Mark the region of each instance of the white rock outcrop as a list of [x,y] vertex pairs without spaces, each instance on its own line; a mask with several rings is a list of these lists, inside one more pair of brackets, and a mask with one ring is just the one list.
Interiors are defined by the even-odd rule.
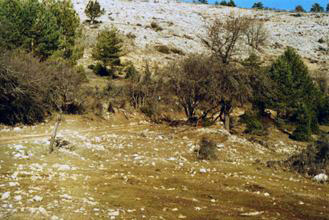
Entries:
[[313,181],[314,180],[317,182],[323,183],[328,181],[328,176],[326,174],[322,173],[320,174],[319,174],[313,177]]

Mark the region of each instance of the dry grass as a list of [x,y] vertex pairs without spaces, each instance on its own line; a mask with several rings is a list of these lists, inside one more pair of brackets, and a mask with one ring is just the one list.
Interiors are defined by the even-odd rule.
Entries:
[[[65,116],[66,121],[61,125],[60,130],[64,137],[76,145],[75,151],[71,152],[58,151],[48,156],[46,146],[35,142],[45,137],[28,138],[27,136],[49,134],[54,121],[34,127],[26,127],[19,131],[0,131],[1,193],[9,191],[14,195],[15,191],[27,192],[35,187],[40,188],[23,196],[22,203],[15,202],[12,197],[7,200],[1,200],[0,215],[4,219],[44,219],[55,215],[64,219],[109,219],[110,209],[119,210],[118,219],[155,219],[176,219],[186,217],[186,219],[246,219],[243,215],[257,211],[262,213],[248,218],[253,219],[328,219],[327,211],[329,207],[329,186],[315,183],[296,174],[284,171],[267,168],[263,163],[270,158],[281,158],[286,154],[259,147],[253,147],[238,140],[234,142],[232,138],[218,131],[218,127],[207,130],[188,127],[171,128],[163,125],[151,125],[140,123],[142,119],[138,117],[128,122],[120,115],[107,122],[79,116]],[[218,160],[209,162],[197,160],[187,145],[196,143],[206,133],[217,143],[224,143],[224,148],[218,151]],[[28,148],[33,155],[30,159],[13,160],[12,153],[13,149],[8,148],[14,143],[20,143]],[[28,174],[20,172],[17,180],[10,179],[20,163],[27,172],[34,163],[43,164],[44,170]],[[31,215],[27,209],[21,211],[20,207],[41,207],[45,208],[49,216],[38,214]],[[65,164],[77,168],[76,170],[58,171],[53,168],[53,164]],[[104,151],[87,148],[87,142],[104,146]],[[19,209],[16,213],[11,213],[3,206],[8,203]],[[28,202],[35,194],[43,197],[42,202]],[[19,186],[9,187],[8,182],[19,182]],[[73,197],[69,200],[61,198],[64,193]],[[33,175],[41,178],[36,181],[30,181]],[[204,168],[206,173],[199,172]],[[84,208],[82,212],[75,211]],[[97,142],[95,137],[100,137]],[[92,201],[96,202],[93,206]]]

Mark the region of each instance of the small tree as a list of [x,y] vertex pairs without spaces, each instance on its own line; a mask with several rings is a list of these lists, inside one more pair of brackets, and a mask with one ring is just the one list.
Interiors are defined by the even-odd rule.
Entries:
[[297,5],[295,9],[295,12],[305,12],[304,8],[300,5]]
[[258,47],[265,45],[266,41],[268,37],[268,32],[266,28],[265,27],[264,22],[258,20],[252,19],[250,22],[250,26],[246,29],[245,33],[245,37],[246,35],[248,45],[257,50],[260,48]]
[[230,120],[230,116],[233,110],[237,107],[242,106],[249,101],[252,96],[252,91],[248,75],[243,69],[239,69],[233,65],[224,65],[217,74],[217,94],[215,97],[219,102],[221,106],[220,114],[221,118],[224,123],[225,129],[229,131],[231,124]]
[[202,4],[208,4],[208,0],[200,0],[198,1]]
[[264,6],[262,2],[257,2],[253,4],[252,8],[255,9],[264,9]]
[[224,0],[222,0],[219,4],[222,6],[227,6],[227,2]]
[[90,0],[87,5],[85,9],[85,13],[88,18],[90,19],[91,24],[94,24],[96,20],[95,19],[99,17],[105,13],[105,9],[101,9],[101,7],[98,1],[96,0]]
[[120,60],[121,46],[122,40],[119,38],[117,30],[113,28],[114,29],[108,30],[104,30],[99,33],[97,37],[96,44],[92,52],[92,57],[97,60],[102,62],[104,66],[110,65],[112,67],[120,65]]
[[214,22],[208,26],[208,40],[205,44],[212,52],[215,57],[219,59],[222,63],[226,64],[230,62],[232,57],[237,51],[237,46],[240,42],[243,35],[250,26],[250,18],[242,16],[238,16],[231,14],[224,22],[221,18],[216,18]]
[[277,83],[279,89],[278,100],[274,104],[280,115],[284,117],[288,117],[295,112],[298,107],[301,103],[307,103],[308,106],[314,106],[318,95],[318,91],[309,74],[308,69],[304,63],[303,63],[302,59],[293,48],[288,47],[282,56],[281,56],[274,62],[269,71],[269,77]]
[[318,3],[314,3],[312,6],[310,11],[313,12],[317,13],[325,11],[324,10],[324,8]]
[[329,2],[326,7],[326,12],[329,13]]
[[268,103],[276,103],[277,89],[276,85],[266,72],[266,68],[261,67],[262,62],[258,56],[254,53],[251,53],[248,58],[243,61],[242,64],[246,69],[249,73],[249,77],[250,85],[252,89],[252,95],[251,102],[253,110],[257,116],[263,116],[266,114],[265,111],[266,108],[271,108],[272,106]]
[[234,1],[235,0],[229,0],[231,1],[227,2],[227,6],[234,7],[236,7],[236,5]]
[[210,93],[210,89],[213,88],[210,84],[216,81],[213,77],[214,72],[212,68],[213,64],[210,59],[204,56],[198,55],[190,55],[190,56],[169,67],[167,71],[169,80],[168,85],[173,94],[178,97],[178,102],[183,108],[188,121],[192,122],[196,120],[196,112],[200,107],[205,100],[207,95]]

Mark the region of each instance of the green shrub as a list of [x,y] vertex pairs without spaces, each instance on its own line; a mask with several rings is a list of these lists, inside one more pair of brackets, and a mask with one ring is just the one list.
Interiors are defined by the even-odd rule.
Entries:
[[309,125],[305,124],[302,124],[298,125],[296,129],[293,132],[291,136],[292,139],[299,141],[309,141],[311,138],[311,130]]
[[139,77],[139,73],[138,72],[132,63],[131,63],[127,64],[127,65],[124,71],[125,71],[126,75],[126,77],[124,78],[129,79],[137,79]]
[[103,64],[99,63],[98,63],[94,66],[93,70],[96,75],[103,76],[110,76],[112,77],[113,75],[111,71],[112,70],[107,69]]
[[241,122],[242,122],[246,124],[246,128],[245,132],[247,133],[259,135],[263,135],[265,130],[263,125],[261,121],[259,120],[257,116],[249,112],[246,112],[245,114],[241,116]]

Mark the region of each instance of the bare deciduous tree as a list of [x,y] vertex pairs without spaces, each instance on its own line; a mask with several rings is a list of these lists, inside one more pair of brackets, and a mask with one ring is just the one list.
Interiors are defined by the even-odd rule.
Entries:
[[231,61],[231,57],[235,55],[238,49],[237,48],[238,43],[241,42],[243,35],[250,25],[250,20],[247,16],[243,16],[234,14],[230,14],[227,18],[223,20],[219,18],[215,18],[214,22],[210,24],[207,28],[208,36],[207,43],[204,44],[210,49],[215,57],[221,60],[222,63],[227,64]]
[[268,33],[267,30],[264,25],[264,22],[259,20],[254,19],[250,19],[249,26],[244,32],[247,40],[247,44],[251,46],[253,48],[257,50],[260,48],[258,47],[265,45],[266,41],[268,37]]
[[178,98],[178,102],[183,108],[187,118],[189,122],[195,121],[196,117],[196,110],[200,109],[201,103],[205,101],[207,95],[209,95],[209,91],[211,87],[210,83],[214,82],[212,76],[213,71],[212,68],[212,64],[209,58],[205,56],[199,55],[190,55],[190,56],[176,63],[169,67],[167,71],[169,79],[168,85],[173,94]]
[[[230,130],[230,115],[233,109],[246,103],[250,98],[252,94],[248,75],[243,68],[239,68],[232,64],[222,64],[213,59],[213,58],[200,55],[191,55],[172,66],[168,71],[170,79],[168,83],[170,89],[177,98],[179,103],[183,107],[189,122],[195,122],[200,119],[207,119],[214,122],[220,119],[224,122],[226,130]],[[201,111],[201,115],[196,113]]]

